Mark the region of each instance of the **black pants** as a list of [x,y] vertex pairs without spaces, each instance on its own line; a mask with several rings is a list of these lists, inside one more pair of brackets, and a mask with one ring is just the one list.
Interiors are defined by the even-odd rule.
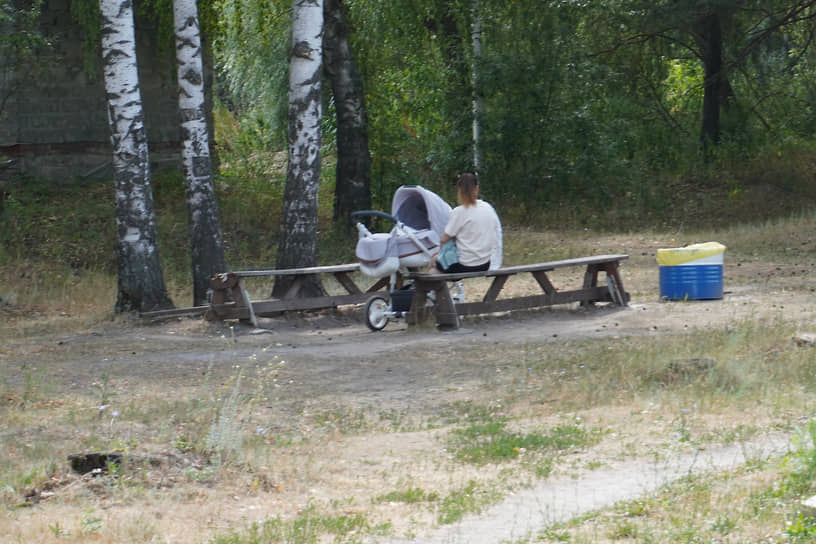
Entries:
[[453,264],[446,269],[441,270],[444,273],[456,273],[479,272],[488,270],[490,265],[490,261],[483,264],[474,266],[469,266],[463,265],[458,262]]

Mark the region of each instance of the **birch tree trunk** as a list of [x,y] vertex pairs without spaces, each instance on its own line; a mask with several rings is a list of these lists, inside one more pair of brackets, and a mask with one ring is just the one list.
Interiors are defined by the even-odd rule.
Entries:
[[186,196],[189,215],[194,306],[206,304],[210,279],[214,274],[225,272],[223,245],[217,202],[214,191],[205,101],[202,50],[196,0],[173,0],[179,92],[179,108],[181,117],[182,149],[182,163],[186,186]]
[[480,125],[484,110],[484,102],[480,86],[479,74],[482,50],[481,49],[482,30],[481,19],[481,12],[479,0],[473,0],[472,10],[473,14],[472,33],[472,52],[473,56],[472,65],[473,116],[472,127],[473,153],[473,170],[478,173],[481,168]]
[[102,47],[104,75],[113,150],[113,159],[117,232],[118,292],[115,310],[119,312],[136,310],[148,311],[172,307],[165,285],[159,258],[154,210],[149,168],[148,149],[138,77],[132,4],[129,0],[100,0],[102,23]]
[[[321,91],[323,7],[323,0],[294,0],[292,31],[292,47],[290,54],[288,133],[288,164],[282,216],[277,268],[296,268],[317,265],[316,247],[319,179],[321,162],[321,120],[322,114]],[[324,293],[318,278],[313,277],[301,287],[300,293],[309,296],[316,296]],[[273,290],[273,296],[282,296],[292,283],[278,279]]]
[[352,211],[370,209],[371,205],[370,180],[370,168],[371,162],[368,139],[368,124],[361,75],[352,56],[348,40],[348,31],[343,10],[342,0],[324,0],[324,20],[323,47],[324,70],[330,82],[335,105],[337,121],[337,164],[333,220],[346,230],[355,232],[351,218]]

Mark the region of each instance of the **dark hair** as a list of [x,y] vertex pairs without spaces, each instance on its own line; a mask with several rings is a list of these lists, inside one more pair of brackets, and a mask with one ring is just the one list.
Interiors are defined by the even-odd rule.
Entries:
[[463,205],[468,206],[477,204],[476,203],[478,184],[479,186],[477,174],[471,172],[467,172],[459,175],[457,179],[457,187],[459,199]]

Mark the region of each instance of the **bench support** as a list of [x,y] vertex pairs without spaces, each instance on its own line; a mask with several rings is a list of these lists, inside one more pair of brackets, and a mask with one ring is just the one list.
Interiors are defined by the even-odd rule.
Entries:
[[[578,302],[583,307],[591,306],[598,302],[610,302],[617,305],[626,306],[630,297],[624,289],[619,270],[620,261],[626,259],[628,255],[604,255],[599,256],[510,267],[482,272],[457,274],[410,273],[408,277],[414,280],[416,291],[407,317],[409,324],[418,323],[434,315],[439,329],[458,329],[460,316],[482,314]],[[493,280],[481,302],[453,304],[448,286],[450,282],[472,277],[492,277]],[[542,294],[499,299],[499,295],[510,277],[522,273],[531,273],[542,290]],[[547,273],[559,268],[586,266],[582,288],[568,291],[558,291],[550,280]],[[436,305],[431,309],[426,307],[427,294],[431,291],[436,291]],[[598,286],[598,275],[602,270],[606,275],[606,285]]]
[[[229,272],[215,275],[211,280],[212,298],[205,317],[210,320],[238,319],[249,323],[257,327],[257,318],[276,315],[288,311],[303,311],[333,308],[343,305],[364,303],[373,293],[381,290],[388,285],[388,279],[380,280],[364,291],[351,279],[350,274],[359,270],[359,263],[341,265],[312,267],[296,269],[277,269]],[[279,277],[282,276],[293,276],[293,282],[282,298],[275,298],[251,301],[243,282],[246,278],[257,277]],[[306,277],[330,273],[349,294],[312,297],[299,297],[298,295]]]

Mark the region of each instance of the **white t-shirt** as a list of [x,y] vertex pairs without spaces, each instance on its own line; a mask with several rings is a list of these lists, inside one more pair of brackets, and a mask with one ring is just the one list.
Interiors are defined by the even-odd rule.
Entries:
[[476,204],[471,206],[460,205],[453,209],[444,231],[449,237],[456,239],[456,243],[459,262],[466,266],[478,266],[490,260],[495,247],[498,247],[497,232],[499,227],[498,218],[492,206],[478,198]]

